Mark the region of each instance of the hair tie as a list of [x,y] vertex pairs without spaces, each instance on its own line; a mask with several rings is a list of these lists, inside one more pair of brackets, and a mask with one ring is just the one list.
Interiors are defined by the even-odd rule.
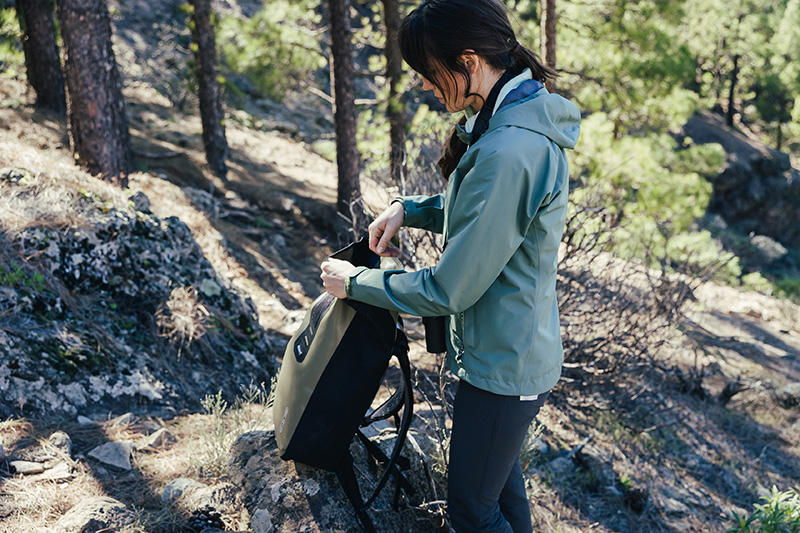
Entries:
[[515,41],[514,46],[510,53],[512,54],[516,54],[520,48],[520,46],[519,42]]

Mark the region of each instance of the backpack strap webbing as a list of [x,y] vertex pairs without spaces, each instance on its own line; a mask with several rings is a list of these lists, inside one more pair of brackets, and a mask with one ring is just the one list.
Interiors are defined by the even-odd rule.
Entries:
[[[392,474],[395,478],[398,485],[409,494],[415,494],[415,489],[405,477],[401,470],[406,470],[410,468],[411,464],[409,458],[399,455],[394,465],[392,465]],[[385,468],[389,468],[390,459],[378,445],[368,437],[360,430],[357,430],[357,435],[367,451],[373,458]]]
[[[359,427],[366,427],[374,422],[386,419],[397,415],[405,403],[406,380],[404,379],[392,395],[382,404],[364,417]],[[399,361],[401,356],[407,358],[409,348],[407,338],[402,330],[398,328],[392,353]]]
[[345,460],[335,473],[340,484],[345,494],[356,512],[360,524],[366,533],[377,533],[374,525],[366,511],[366,508],[359,489],[354,469],[352,456],[348,453]]
[[397,469],[397,464],[413,415],[413,392],[411,382],[410,362],[408,358],[408,344],[406,336],[402,330],[398,330],[393,354],[397,357],[403,377],[404,385],[403,389],[404,405],[403,414],[393,450],[383,473],[374,490],[372,495],[358,511],[366,511],[379,494],[391,475],[403,475],[398,472],[394,474]]

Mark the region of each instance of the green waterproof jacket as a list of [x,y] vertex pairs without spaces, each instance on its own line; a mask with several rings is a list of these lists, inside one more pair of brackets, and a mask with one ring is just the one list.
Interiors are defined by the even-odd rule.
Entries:
[[420,316],[449,315],[448,366],[458,377],[477,387],[500,395],[525,396],[543,393],[551,389],[560,377],[563,358],[556,294],[557,256],[566,218],[569,171],[565,148],[574,148],[579,135],[580,113],[574,104],[541,88],[536,93],[500,107],[489,123],[488,129],[474,145],[470,146],[451,175],[444,195],[402,197],[405,213],[403,225],[444,233],[444,250],[437,265],[413,272],[359,268],[345,280],[349,298],[392,310]]

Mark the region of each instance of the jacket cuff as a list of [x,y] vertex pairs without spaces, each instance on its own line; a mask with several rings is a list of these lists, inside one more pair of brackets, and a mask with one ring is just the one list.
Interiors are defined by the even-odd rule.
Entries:
[[352,297],[352,283],[354,279],[361,273],[369,268],[361,266],[362,267],[357,267],[353,270],[351,274],[348,275],[345,280],[345,292],[347,297],[350,298]]
[[[402,223],[402,227],[422,228],[426,227],[432,222],[430,218],[430,207],[426,205],[423,200],[428,197],[416,196],[400,196],[395,198],[391,203],[398,202],[403,206],[404,212],[404,219]],[[425,207],[421,207],[418,203],[422,202]]]

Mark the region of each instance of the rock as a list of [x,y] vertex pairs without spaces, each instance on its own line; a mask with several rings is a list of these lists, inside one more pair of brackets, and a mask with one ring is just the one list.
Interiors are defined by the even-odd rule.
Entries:
[[137,422],[135,426],[136,431],[145,433],[146,434],[152,434],[158,431],[163,428],[163,425],[154,420],[150,419],[145,419]]
[[134,208],[138,211],[146,213],[150,213],[150,203],[149,199],[143,192],[139,191],[134,194],[130,197],[130,200],[133,204]]
[[127,426],[131,425],[134,421],[134,415],[129,412],[112,419],[105,422],[105,426],[116,427],[120,427]]
[[[14,212],[0,209],[0,227],[21,216],[41,221],[4,236],[10,250],[25,249],[36,261],[19,263],[25,277],[46,288],[63,285],[81,297],[75,306],[66,306],[57,291],[0,287],[0,315],[14,309],[7,317],[11,322],[0,334],[0,420],[13,415],[43,415],[75,418],[81,413],[80,424],[92,424],[88,413],[118,412],[135,404],[143,413],[157,409],[181,409],[192,403],[192,384],[184,377],[195,368],[205,376],[209,390],[222,390],[231,397],[248,380],[269,382],[274,353],[266,331],[259,324],[255,303],[218,271],[185,223],[176,217],[162,218],[147,212],[147,198],[142,193],[127,197],[124,191],[98,185],[92,177],[79,172],[65,181],[43,173],[28,174],[9,168],[0,178],[10,197],[18,199]],[[164,372],[161,350],[153,350],[151,320],[142,320],[141,312],[152,313],[149,304],[144,311],[121,302],[163,302],[165,294],[177,287],[197,287],[207,279],[202,305],[208,304],[209,319],[227,326],[207,329],[202,342],[183,347],[167,347],[178,364],[173,372]],[[76,320],[73,312],[91,310],[92,321]],[[155,191],[181,191],[172,185],[156,184]],[[41,202],[40,193],[60,202]],[[248,212],[250,203],[242,200],[242,210]],[[253,356],[242,359],[242,350]],[[217,361],[231,361],[222,368]],[[243,342],[229,342],[232,337]]]
[[182,507],[200,509],[208,507],[222,511],[229,511],[234,512],[240,504],[236,487],[229,483],[219,483],[213,486],[209,486],[189,478],[178,478],[167,485],[162,493],[161,500],[165,503],[173,503],[180,501]]
[[38,474],[44,472],[45,468],[43,464],[29,461],[16,460],[18,461],[10,461],[9,463],[12,471],[18,474],[28,475],[33,474]]
[[65,462],[60,462],[55,466],[51,469],[47,470],[43,477],[43,479],[54,481],[66,481],[74,477],[73,470],[71,466]]
[[121,530],[121,529],[134,523],[136,519],[136,514],[119,501],[107,496],[98,496],[81,501],[60,518],[54,527],[55,533],[95,533]]
[[271,515],[267,509],[257,509],[251,519],[251,527],[254,533],[272,533],[273,527],[271,520]]
[[63,431],[56,431],[48,437],[49,444],[68,457],[71,457],[72,443],[70,436]]
[[161,428],[151,435],[141,444],[136,447],[140,450],[151,449],[156,449],[164,447],[175,442],[176,438],[169,431],[164,428]]
[[96,424],[97,423],[93,420],[87,417],[80,415],[77,418],[77,420],[78,424],[82,426],[87,426]]
[[[791,168],[790,155],[775,151],[763,144],[748,138],[741,133],[726,126],[720,117],[709,112],[702,112],[691,118],[684,127],[684,134],[689,136],[697,143],[720,143],[727,155],[727,163],[720,174],[712,180],[713,190],[708,209],[725,217],[728,224],[745,234],[753,233],[770,237],[790,248],[800,248],[800,210],[796,208],[800,195],[800,170]],[[781,249],[763,241],[754,243],[762,251],[767,247],[767,257],[781,255]]]
[[618,479],[617,475],[613,468],[613,456],[601,448],[592,444],[588,444],[575,454],[575,462],[582,468],[592,474],[592,478],[596,480],[599,486],[615,485]]
[[124,470],[131,470],[131,453],[134,447],[132,441],[112,441],[99,446],[91,450],[87,455],[105,464]]
[[575,470],[576,465],[575,464],[571,457],[562,456],[555,459],[547,463],[546,466],[550,472],[557,474],[563,474]]
[[207,489],[207,486],[194,480],[187,478],[178,478],[167,485],[162,492],[161,501],[165,503],[173,503],[182,497],[187,496],[192,493],[201,490]]
[[[241,435],[234,444],[227,473],[230,480],[238,488],[251,519],[251,527],[254,533],[265,533],[275,531],[360,531],[352,506],[344,496],[335,475],[329,472],[280,459],[273,431],[255,431]],[[420,521],[409,507],[395,511],[393,507],[394,482],[390,481],[375,501],[369,514],[377,531],[436,531],[435,527]],[[412,467],[403,474],[417,492],[408,499],[412,506],[422,501],[432,499],[422,466],[422,458],[408,442],[402,454],[409,458]],[[355,438],[350,448],[362,493],[374,485],[381,471],[374,468],[363,449],[363,445]],[[394,435],[386,434],[373,439],[384,451],[390,451],[394,441]],[[424,441],[425,437],[415,433],[416,440]]]
[[782,407],[788,409],[800,406],[800,383],[796,382],[794,383],[790,383],[778,389],[774,393],[775,402]]
[[17,305],[19,300],[19,296],[16,290],[9,287],[0,287],[0,311],[5,311],[13,309]]
[[540,456],[546,455],[549,450],[549,445],[541,438],[537,438],[531,443],[530,450],[534,451]]
[[767,262],[772,262],[782,258],[788,253],[788,250],[778,242],[772,238],[762,235],[751,235],[750,240],[751,244],[757,249]]
[[212,297],[220,295],[222,291],[220,286],[213,280],[209,279],[203,279],[198,288],[201,293],[207,297]]

